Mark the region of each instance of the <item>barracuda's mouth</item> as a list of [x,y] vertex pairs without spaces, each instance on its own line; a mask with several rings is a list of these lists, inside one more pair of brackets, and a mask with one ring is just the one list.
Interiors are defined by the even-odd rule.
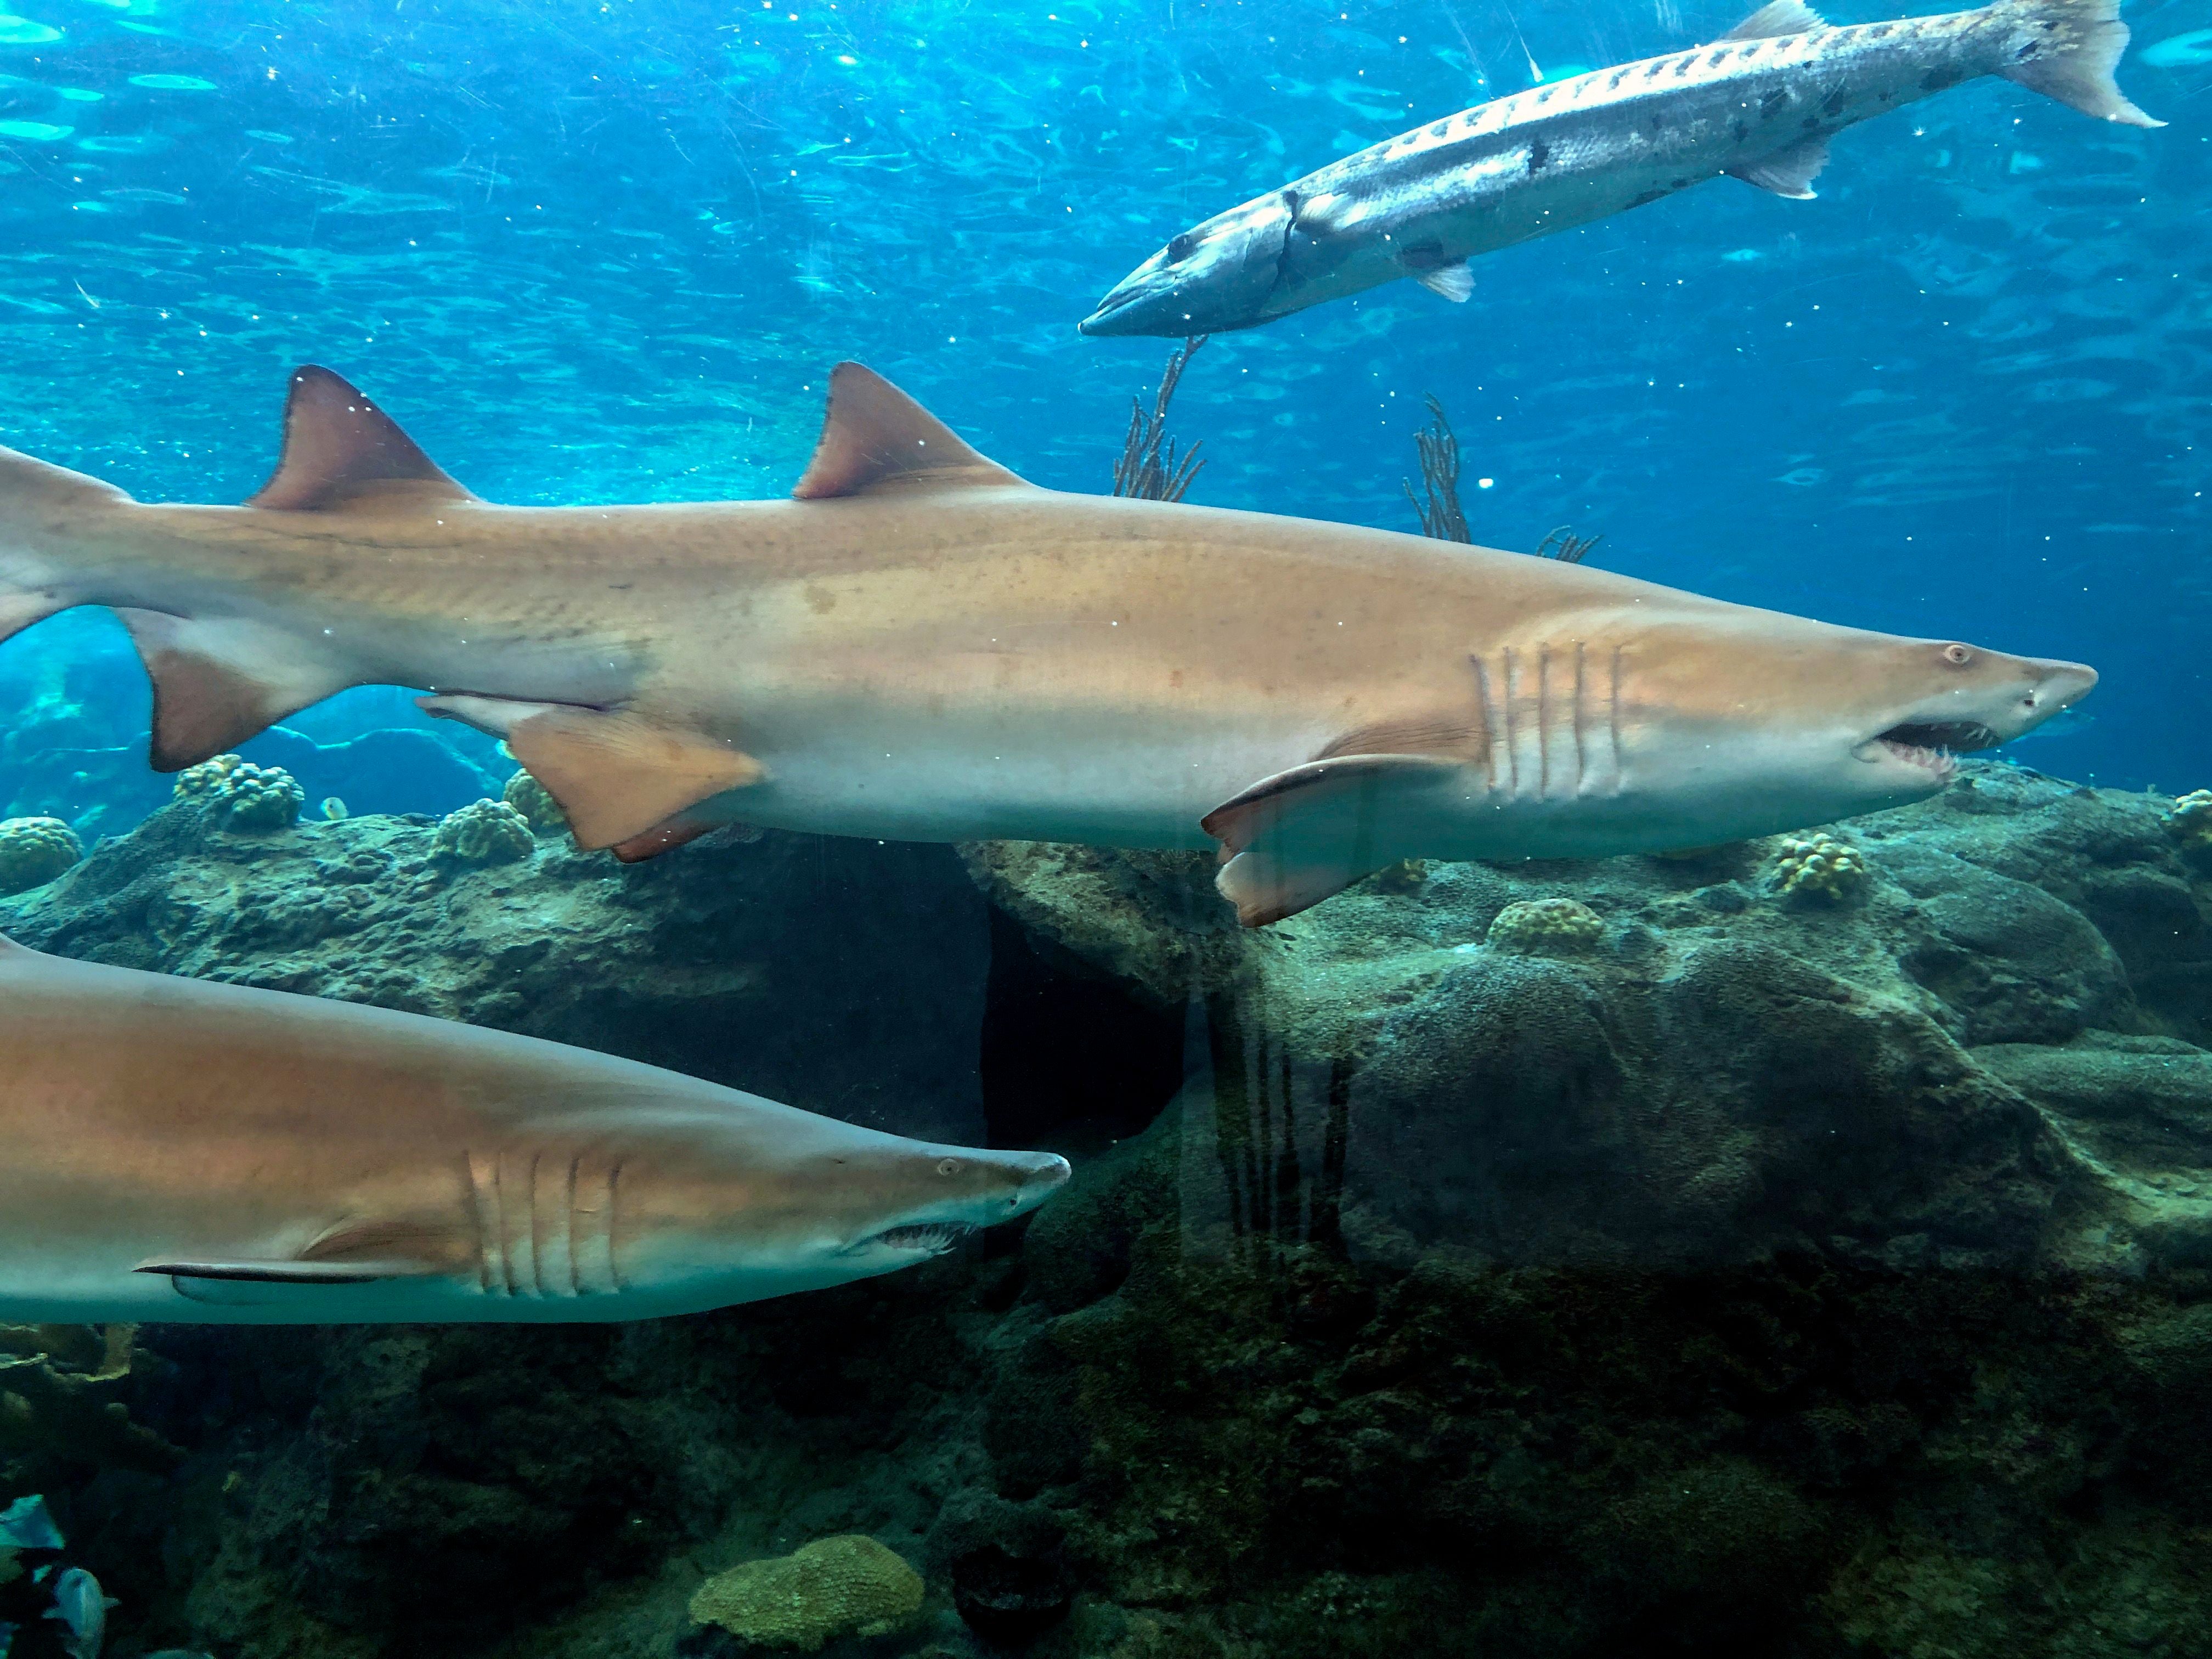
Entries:
[[861,1248],[877,1246],[934,1255],[945,1254],[979,1230],[969,1224],[956,1223],[931,1223],[894,1227],[863,1241]]

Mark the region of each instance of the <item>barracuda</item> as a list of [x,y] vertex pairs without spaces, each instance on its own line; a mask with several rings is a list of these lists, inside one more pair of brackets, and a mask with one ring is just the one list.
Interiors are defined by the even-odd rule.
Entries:
[[1727,174],[1782,196],[1806,200],[1840,130],[1973,78],[1993,75],[2013,80],[2096,118],[2147,128],[2160,125],[2120,94],[2111,74],[2130,38],[2113,0],[2005,0],[1978,10],[1860,26],[1832,27],[1799,0],[1774,0],[1717,43],[1547,84],[1462,112],[1355,154],[1182,232],[1114,289],[1079,327],[1084,334],[1182,337],[1253,326],[1407,276],[1455,302],[1472,295],[1471,257],[1577,227]]
[[836,368],[822,440],[791,501],[538,509],[484,503],[436,467],[379,408],[326,369],[295,375],[281,466],[245,507],[145,505],[98,481],[0,450],[0,636],[76,604],[116,607],[155,680],[154,761],[167,770],[207,758],[324,696],[365,682],[428,687],[428,709],[498,734],[560,804],[580,843],[643,859],[725,823],[925,842],[1002,838],[1218,850],[1218,886],[1254,926],[1293,914],[1399,858],[1585,857],[1716,842],[1823,822],[1932,793],[1948,775],[1944,753],[2016,738],[2085,696],[2097,678],[2087,667],[1860,631],[1703,598],[1577,565],[1346,525],[1040,489],[988,459],[883,379],[852,362]]

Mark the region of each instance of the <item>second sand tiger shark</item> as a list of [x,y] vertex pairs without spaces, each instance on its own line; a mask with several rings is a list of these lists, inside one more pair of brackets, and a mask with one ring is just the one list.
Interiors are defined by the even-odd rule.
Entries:
[[153,763],[171,771],[228,750],[311,702],[365,682],[428,688],[427,708],[497,734],[560,804],[580,844],[641,859],[726,822],[921,842],[1010,838],[1218,851],[1218,885],[1250,926],[1291,915],[1401,858],[1559,858],[1692,847],[1800,827],[1921,798],[1945,786],[1954,752],[2019,737],[2085,696],[2097,678],[2084,665],[1857,630],[1697,596],[1578,565],[1327,522],[1041,489],[988,460],[881,377],[852,362],[836,368],[820,444],[789,501],[543,509],[486,504],[439,469],[380,409],[331,371],[309,367],[294,375],[280,466],[243,507],[145,505],[96,480],[0,450],[0,637],[74,605],[114,606],[154,679]]
[[1063,1185],[1069,1168],[1057,1155],[935,1146],[876,1132],[666,1071],[550,1042],[349,1004],[57,958],[0,940],[0,1319],[28,1322],[345,1322],[633,1320],[704,1310],[849,1282],[928,1260],[969,1231],[1025,1214]]

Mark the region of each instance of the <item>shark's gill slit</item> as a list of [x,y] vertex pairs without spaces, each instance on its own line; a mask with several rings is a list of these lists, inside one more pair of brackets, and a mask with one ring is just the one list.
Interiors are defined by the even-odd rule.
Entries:
[[544,1218],[541,1212],[538,1173],[543,1154],[532,1152],[528,1167],[528,1231],[530,1248],[529,1267],[532,1293],[541,1298],[547,1294],[544,1270],[544,1254],[546,1243]]
[[1518,799],[1520,792],[1520,768],[1517,704],[1519,693],[1516,680],[1515,651],[1509,646],[1502,648],[1503,669],[1502,672],[1505,743],[1507,759],[1507,793],[1510,799]]
[[1537,705],[1536,717],[1537,799],[1542,801],[1549,798],[1551,783],[1551,736],[1552,720],[1550,704],[1549,671],[1552,653],[1549,641],[1542,641],[1538,647]]
[[1583,641],[1577,640],[1574,648],[1574,672],[1572,712],[1572,730],[1574,750],[1574,775],[1568,793],[1578,797],[1586,792],[1589,780],[1588,758],[1586,750],[1586,647]]
[[495,1261],[494,1231],[488,1210],[483,1175],[472,1150],[465,1150],[461,1155],[469,1218],[474,1231],[480,1291],[488,1296],[491,1291]]
[[1479,653],[1469,653],[1474,670],[1485,746],[1484,763],[1488,790],[1494,793],[1501,783],[1500,755],[1504,744],[1496,702],[1492,695],[1487,666]]
[[1616,645],[1611,653],[1610,679],[1607,699],[1610,762],[1612,772],[1612,793],[1618,794],[1624,792],[1626,786],[1621,744],[1621,708],[1623,671],[1623,648]]
[[623,1166],[618,1160],[610,1165],[607,1176],[607,1214],[605,1232],[609,1283],[613,1291],[619,1292],[629,1288],[620,1268],[617,1234],[620,1218],[618,1205],[620,1194],[619,1182]]
[[578,1155],[569,1159],[566,1178],[563,1204],[566,1220],[568,1266],[570,1294],[580,1297],[586,1293],[579,1261],[580,1241],[577,1230],[577,1190],[581,1157]]

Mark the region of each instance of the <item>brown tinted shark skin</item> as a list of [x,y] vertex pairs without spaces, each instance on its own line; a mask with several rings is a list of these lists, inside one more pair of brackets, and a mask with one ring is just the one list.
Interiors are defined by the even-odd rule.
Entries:
[[137,505],[111,493],[54,506],[42,523],[0,462],[0,567],[26,616],[80,602],[121,606],[155,671],[161,763],[191,761],[343,684],[376,681],[432,688],[434,708],[502,733],[561,800],[582,842],[646,854],[719,821],[903,839],[1030,838],[1153,848],[1218,846],[1224,889],[1249,922],[1290,914],[1397,857],[1564,857],[1702,844],[1826,821],[1932,793],[1945,763],[1908,745],[1976,747],[2017,736],[2085,694],[2096,677],[2082,666],[1895,638],[1738,606],[1583,567],[1341,525],[1036,489],[989,463],[882,380],[852,364],[839,368],[822,450],[794,501],[569,509],[496,508],[458,493],[308,511]]
[[958,1229],[1006,1219],[1042,1202],[1067,1173],[1057,1156],[938,1146],[882,1134],[659,1069],[537,1040],[386,1011],[63,960],[0,940],[0,1318],[21,1321],[249,1322],[626,1320],[696,1310],[845,1282],[927,1259]]

